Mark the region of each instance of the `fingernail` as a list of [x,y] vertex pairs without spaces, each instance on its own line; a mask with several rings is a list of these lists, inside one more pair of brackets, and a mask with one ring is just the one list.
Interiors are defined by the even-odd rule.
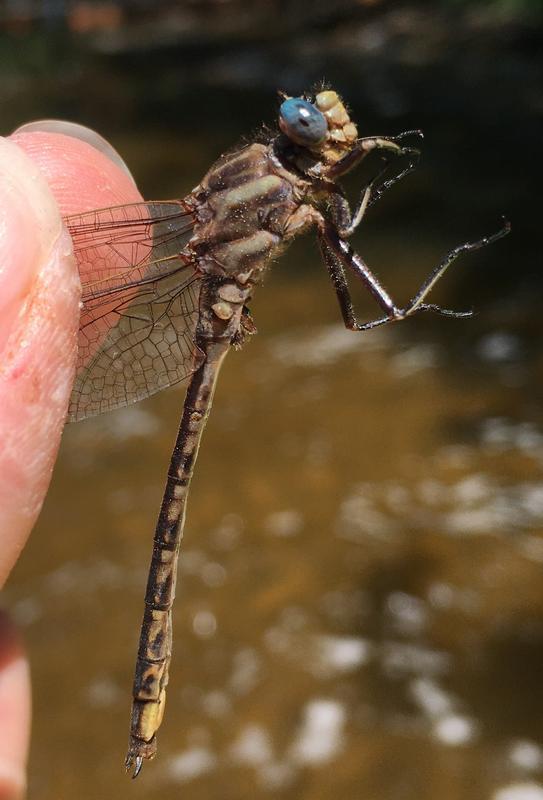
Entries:
[[23,312],[40,264],[49,256],[62,228],[62,222],[58,208],[46,182],[38,168],[19,147],[4,139],[0,139],[0,353],[3,351],[18,318]]
[[103,137],[94,130],[90,128],[77,123],[61,120],[47,119],[30,122],[23,125],[16,129],[13,133],[45,132],[61,134],[73,137],[85,142],[101,152],[127,174],[135,185],[135,181],[128,167],[116,149]]

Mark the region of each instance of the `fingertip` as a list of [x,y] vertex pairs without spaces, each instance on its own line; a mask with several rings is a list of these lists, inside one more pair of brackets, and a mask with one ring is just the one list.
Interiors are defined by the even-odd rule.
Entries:
[[141,201],[142,197],[129,173],[112,160],[108,155],[82,139],[56,132],[46,131],[33,131],[27,132],[23,131],[11,135],[10,140],[15,143],[34,161],[45,178],[57,202],[63,216],[99,208]]
[[4,612],[0,612],[0,722],[1,726],[0,745],[0,800],[18,800],[24,796],[26,785],[26,766],[29,743],[31,715],[31,691],[29,666],[20,637],[12,623]]
[[19,126],[14,132],[14,136],[24,133],[46,132],[56,134],[61,134],[86,143],[104,155],[121,169],[130,179],[135,186],[135,181],[126,163],[117,150],[103,137],[97,131],[81,124],[65,120],[51,119],[41,119]]

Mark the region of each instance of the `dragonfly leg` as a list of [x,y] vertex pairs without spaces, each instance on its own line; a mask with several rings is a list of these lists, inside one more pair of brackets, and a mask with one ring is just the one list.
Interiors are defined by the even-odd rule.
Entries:
[[422,136],[421,131],[408,131],[395,137],[366,137],[359,139],[349,152],[334,164],[328,167],[323,176],[327,179],[334,181],[341,176],[355,167],[368,155],[375,150],[388,151],[396,155],[400,156],[408,154],[418,154],[418,151],[413,148],[405,148],[398,143],[408,135],[416,134]]
[[[509,233],[511,224],[504,221],[502,228],[494,234],[482,238],[476,241],[461,244],[448,253],[445,257],[432,271],[408,305],[403,308],[397,306],[388,293],[360,256],[338,234],[330,224],[325,222],[319,231],[319,241],[322,253],[334,285],[345,324],[348,329],[359,331],[371,329],[390,322],[400,321],[416,313],[430,311],[446,316],[459,318],[472,316],[472,311],[458,312],[425,302],[427,296],[452,263],[463,253],[479,249],[496,241]],[[382,318],[363,323],[359,322],[355,314],[344,268],[349,267],[363,283],[385,314]]]
[[386,191],[416,168],[420,155],[419,151],[414,149],[404,149],[397,155],[409,155],[408,164],[398,173],[383,181],[383,177],[389,169],[389,163],[376,174],[362,191],[353,212],[346,197],[341,192],[331,192],[329,196],[330,214],[337,232],[342,239],[349,238],[357,229],[365,215],[366,211],[380,199]]
[[[368,269],[364,283],[381,308],[386,312],[386,316],[379,319],[364,323],[359,322],[355,313],[345,271],[346,255],[354,254],[349,245],[337,236],[331,237],[332,230],[328,235],[323,231],[319,231],[319,238],[320,249],[332,280],[338,299],[345,327],[354,331],[368,330],[393,321],[400,311],[395,305],[391,298],[372,273]],[[341,247],[345,248],[346,254],[341,253]],[[333,246],[332,242],[339,244],[338,248]]]
[[511,224],[504,219],[502,227],[496,233],[482,237],[478,240],[461,244],[450,251],[432,271],[423,283],[415,296],[410,302],[404,311],[406,316],[422,310],[428,310],[449,316],[470,316],[473,312],[455,312],[443,309],[433,304],[425,304],[425,300],[435,285],[444,274],[450,265],[462,254],[483,248],[506,236],[511,231]]

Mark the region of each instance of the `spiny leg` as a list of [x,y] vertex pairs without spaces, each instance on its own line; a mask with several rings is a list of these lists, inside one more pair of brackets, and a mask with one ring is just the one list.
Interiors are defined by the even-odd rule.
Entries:
[[[404,149],[401,155],[408,155],[412,158],[408,162],[405,168],[395,175],[385,181],[376,188],[372,193],[367,205],[368,208],[374,205],[383,195],[387,191],[394,185],[416,169],[420,158],[420,151],[413,149]],[[387,168],[382,171],[381,176],[385,172]]]
[[337,295],[345,327],[354,331],[368,330],[387,323],[395,319],[399,310],[395,305],[392,299],[367,267],[364,276],[360,275],[364,283],[380,307],[386,312],[386,316],[379,319],[364,323],[360,323],[357,319],[354,309],[351,296],[346,277],[344,265],[348,262],[340,251],[343,246],[347,252],[352,253],[350,246],[336,236],[337,242],[341,247],[337,248],[331,243],[332,231],[327,235],[326,229],[319,232],[319,243],[322,255],[327,267]]
[[472,312],[453,312],[441,308],[433,304],[426,304],[423,302],[451,264],[462,254],[480,249],[491,244],[507,235],[511,229],[510,223],[504,219],[502,228],[494,234],[482,238],[473,242],[469,242],[459,245],[449,252],[441,262],[437,265],[424,282],[415,296],[408,305],[405,310],[405,316],[409,315],[421,310],[428,310],[450,316],[469,316]]
[[340,192],[330,193],[329,200],[331,216],[335,229],[342,239],[349,238],[359,226],[367,210],[382,197],[385,192],[411,172],[417,167],[420,153],[417,149],[404,149],[400,155],[409,155],[410,159],[406,167],[397,174],[379,184],[381,179],[389,169],[390,164],[386,164],[384,168],[380,170],[362,191],[354,211],[351,210],[348,199]]
[[376,150],[390,151],[397,155],[401,155],[413,152],[413,148],[404,148],[398,143],[404,138],[409,135],[417,134],[422,137],[421,131],[408,131],[395,137],[366,137],[358,139],[354,145],[340,160],[328,167],[322,176],[333,181],[342,175],[351,170],[356,166],[370,153]]
[[[366,330],[394,321],[399,321],[422,311],[431,311],[446,316],[458,318],[471,316],[472,312],[459,312],[442,308],[434,304],[423,303],[426,297],[451,264],[463,253],[479,249],[496,241],[509,233],[511,225],[505,221],[503,227],[496,233],[473,242],[460,245],[452,250],[430,274],[415,296],[405,308],[398,307],[373,273],[358,254],[353,251],[349,244],[340,237],[331,224],[325,222],[319,231],[319,241],[323,257],[333,281],[346,328],[357,331]],[[384,317],[364,323],[358,321],[355,314],[345,274],[345,266],[349,267],[363,283],[385,313]]]

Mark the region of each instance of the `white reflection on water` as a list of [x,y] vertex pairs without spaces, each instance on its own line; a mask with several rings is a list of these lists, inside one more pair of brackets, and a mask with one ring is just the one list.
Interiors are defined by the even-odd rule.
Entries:
[[314,645],[314,655],[311,660],[313,664],[313,672],[317,673],[319,677],[330,677],[335,674],[350,672],[368,663],[374,650],[373,646],[365,639],[354,637],[326,636],[322,635],[315,637]]
[[201,572],[201,577],[203,582],[207,587],[214,588],[221,586],[225,583],[227,576],[226,568],[219,563],[210,561],[203,566]]
[[477,725],[471,718],[456,714],[452,714],[440,718],[436,722],[433,729],[433,733],[436,739],[443,744],[450,746],[458,746],[470,744],[476,738],[477,732]]
[[393,626],[397,632],[407,636],[413,636],[421,634],[426,627],[428,622],[428,609],[424,601],[419,598],[404,592],[393,592],[387,599],[386,607],[393,620]]
[[88,704],[92,707],[99,709],[110,708],[116,704],[125,702],[125,689],[120,687],[108,674],[103,674],[94,678],[90,684],[86,687],[85,693]]
[[289,627],[284,619],[264,632],[263,639],[265,647],[276,656],[279,656],[289,663],[321,680],[352,672],[369,663],[376,651],[375,646],[367,639],[360,637],[309,633],[306,629]]
[[533,771],[543,769],[543,749],[533,741],[521,739],[513,742],[510,747],[508,757],[511,763],[518,768],[528,771]]
[[167,780],[179,783],[189,782],[199,778],[214,770],[220,765],[227,763],[254,769],[259,783],[269,791],[287,787],[295,778],[299,770],[309,766],[316,767],[330,762],[341,752],[345,739],[346,712],[342,703],[326,698],[314,698],[308,702],[303,710],[302,720],[290,743],[286,747],[282,755],[277,753],[270,733],[264,725],[254,723],[245,725],[227,749],[216,753],[209,747],[207,732],[202,729],[194,729],[192,738],[193,744],[169,760],[165,773]]
[[267,517],[264,523],[264,527],[267,532],[275,536],[282,537],[289,537],[294,536],[299,533],[303,526],[303,516],[299,511],[292,509],[278,511],[271,514]]
[[355,335],[338,324],[314,328],[308,332],[300,331],[274,338],[270,345],[271,353],[274,359],[290,367],[312,367],[328,365],[353,352],[361,355],[369,350],[376,350],[381,349],[386,345],[388,338],[387,331],[374,331],[371,336],[361,337]]
[[122,566],[106,558],[93,559],[86,563],[82,561],[69,561],[44,576],[42,581],[43,593],[53,595],[95,593],[101,589],[114,590],[121,588],[124,584],[124,572]]
[[502,332],[498,331],[482,337],[477,346],[477,353],[482,360],[493,362],[501,362],[519,358],[522,352],[522,347],[521,340],[517,337],[505,331]]
[[410,684],[409,693],[423,715],[431,722],[433,736],[443,744],[450,746],[459,746],[469,744],[477,736],[477,725],[475,721],[464,714],[458,713],[455,709],[457,702],[451,693],[447,692],[432,679],[426,677],[414,679]]
[[536,457],[543,458],[543,435],[531,421],[519,421],[501,417],[489,417],[482,422],[481,433],[481,444],[498,451],[505,451],[511,449],[516,449],[526,452],[535,452]]
[[390,540],[396,538],[403,530],[399,523],[379,509],[372,496],[374,488],[371,483],[357,484],[345,497],[340,505],[336,527],[336,536],[354,542],[363,542],[366,537],[370,537],[383,540]]
[[311,764],[322,764],[330,761],[335,758],[342,748],[346,715],[343,705],[339,702],[327,699],[314,699],[305,706],[303,722],[289,751],[291,759],[300,765]]
[[194,614],[192,621],[192,627],[195,634],[202,639],[209,639],[215,635],[217,628],[217,620],[215,615],[209,610],[205,609],[201,609]]
[[219,690],[214,690],[209,692],[202,697],[202,706],[204,711],[209,717],[216,718],[221,718],[227,716],[232,710],[232,704],[226,692]]
[[416,678],[411,683],[409,689],[412,698],[426,717],[433,719],[443,716],[450,713],[453,705],[451,696],[434,681],[428,678]]
[[241,515],[234,513],[229,513],[224,515],[216,528],[212,533],[211,539],[213,547],[225,552],[232,550],[237,546],[239,542],[245,527],[245,523]]
[[271,740],[268,732],[261,726],[253,724],[245,727],[232,745],[229,751],[230,757],[235,763],[256,767],[271,761],[273,756]]
[[507,531],[524,528],[530,528],[543,522],[543,488],[539,482],[522,482],[515,484],[501,485],[498,480],[489,476],[472,476],[450,487],[448,498],[444,497],[443,505],[452,507],[443,514],[442,523],[443,528],[450,533],[460,534],[495,533],[497,531]]
[[204,746],[195,746],[184,751],[170,759],[166,768],[166,773],[171,780],[182,783],[190,781],[212,771],[217,766],[217,758],[213,752],[208,748]]
[[234,657],[232,672],[228,681],[229,687],[233,693],[239,696],[243,696],[250,692],[257,686],[261,679],[262,665],[261,658],[256,649],[249,647],[238,650]]
[[494,794],[492,800],[543,800],[543,785],[533,782],[521,782],[517,783],[513,783],[497,790]]
[[431,584],[428,590],[428,601],[432,607],[438,610],[446,610],[455,609],[468,614],[473,613],[480,605],[480,599],[477,593],[474,589],[454,586],[452,584],[443,582],[436,582]]
[[438,351],[436,346],[429,343],[422,345],[416,345],[403,349],[390,358],[389,364],[393,375],[397,378],[404,378],[420,372],[420,371],[434,367],[438,362]]
[[452,659],[448,653],[421,645],[411,643],[387,641],[382,644],[381,655],[382,671],[391,678],[397,678],[410,673],[418,675],[442,675],[449,671]]
[[[505,483],[495,476],[479,472],[462,476],[455,483],[435,476],[422,478],[417,484],[401,486],[397,481],[390,485],[382,482],[354,484],[346,493],[337,513],[336,535],[349,541],[362,544],[369,538],[393,542],[409,528],[447,533],[454,536],[495,535],[499,532],[507,533],[516,530],[528,531],[543,523],[543,488],[540,478]],[[543,551],[535,540],[533,548],[528,546],[525,555],[540,561],[543,557]]]
[[163,426],[160,417],[139,404],[132,404],[117,411],[100,415],[80,425],[70,427],[70,436],[75,439],[77,446],[70,449],[71,454],[77,454],[82,446],[100,450],[103,441],[112,441],[121,442],[140,437],[145,438],[157,435]]

